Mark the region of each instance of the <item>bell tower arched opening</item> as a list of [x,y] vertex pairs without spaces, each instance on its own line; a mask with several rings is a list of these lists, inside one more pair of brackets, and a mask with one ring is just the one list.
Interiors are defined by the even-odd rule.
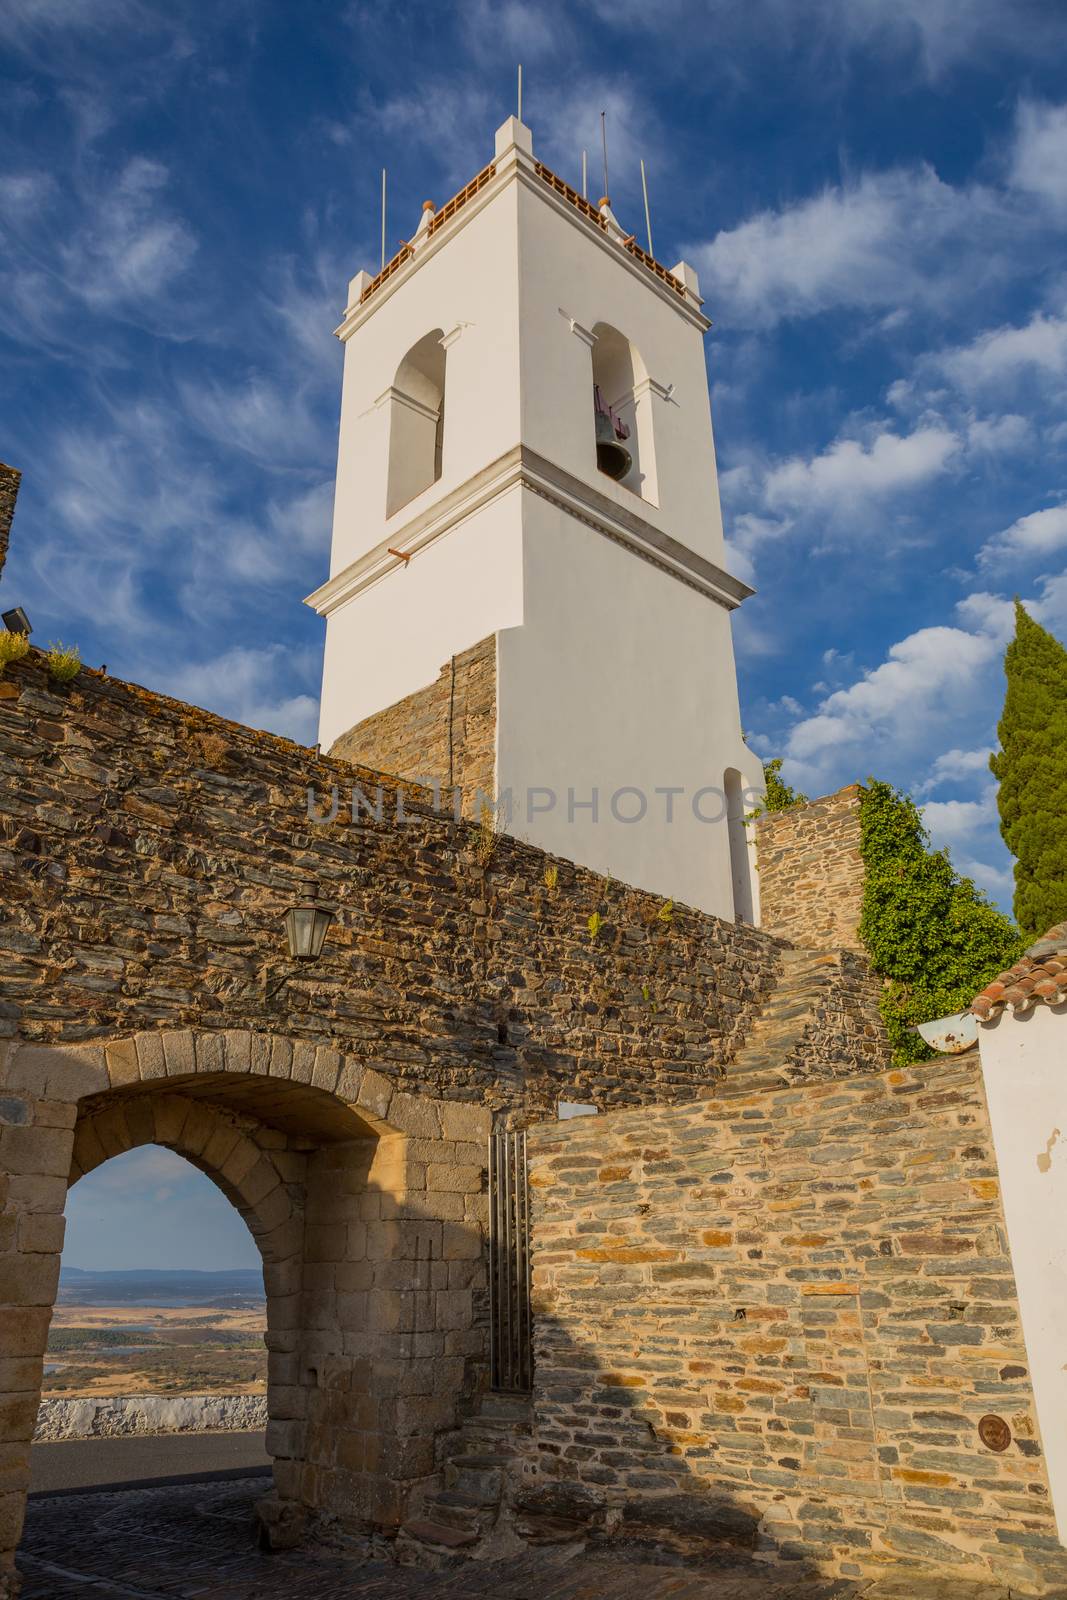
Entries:
[[392,386],[387,392],[389,407],[389,456],[386,516],[391,517],[441,477],[443,454],[446,352],[441,328],[437,328],[424,336],[410,349],[399,364]]
[[647,371],[638,350],[620,331],[606,323],[598,323],[593,330],[595,341],[592,347],[594,418],[598,470],[646,500],[655,503],[657,496],[651,394]]

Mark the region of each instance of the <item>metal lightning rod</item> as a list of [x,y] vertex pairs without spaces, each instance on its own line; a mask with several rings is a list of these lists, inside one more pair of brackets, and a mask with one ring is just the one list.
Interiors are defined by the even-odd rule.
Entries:
[[383,271],[386,263],[386,170],[383,166],[381,177],[381,268]]
[[640,162],[640,166],[644,203],[649,256],[654,256],[651,227],[649,203],[645,166],[643,157]]
[[517,119],[521,124],[522,118],[523,78],[523,71],[521,63],[518,66],[517,101]]
[[610,193],[608,175],[608,162],[606,128],[606,111],[602,110],[601,114],[604,190],[604,197],[609,199]]
[[583,199],[588,199],[587,157],[587,151],[583,149],[581,161],[581,191]]

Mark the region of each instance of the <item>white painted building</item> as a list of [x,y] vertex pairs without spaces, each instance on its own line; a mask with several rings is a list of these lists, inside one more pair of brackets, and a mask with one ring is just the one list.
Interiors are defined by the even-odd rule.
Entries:
[[1062,924],[1031,948],[1017,966],[983,991],[972,1007],[979,1020],[979,1046],[1020,1313],[1059,1536],[1067,1544],[1067,924]]
[[[490,636],[496,640],[496,793],[511,800],[506,830],[567,858],[722,916],[759,916],[743,793],[762,790],[762,765],[742,741],[729,613],[752,591],[726,570],[703,341],[707,328],[694,271],[683,263],[668,273],[624,235],[608,206],[591,206],[534,159],[530,131],[513,117],[497,132],[495,160],[439,213],[428,204],[412,241],[378,278],[357,274],[338,335],[346,345],[330,579],[307,600],[327,621],[320,735],[325,749],[355,725],[434,681],[448,660]],[[619,425],[605,452],[621,481],[598,468],[594,388]]]

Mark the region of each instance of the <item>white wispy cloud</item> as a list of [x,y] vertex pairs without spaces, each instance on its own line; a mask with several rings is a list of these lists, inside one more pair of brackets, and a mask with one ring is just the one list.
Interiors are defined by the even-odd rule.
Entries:
[[1016,187],[1033,196],[1057,212],[1067,213],[1067,104],[1055,105],[1025,100],[1018,108],[1014,145],[1011,155],[1010,179]]
[[991,747],[986,746],[977,749],[967,750],[953,748],[938,755],[934,761],[927,777],[915,790],[916,795],[921,796],[948,785],[972,782],[976,777],[988,774]]
[[162,1185],[170,1189],[195,1175],[195,1171],[184,1157],[164,1147],[156,1145],[145,1145],[123,1153],[119,1158],[108,1161],[95,1171],[93,1181],[96,1187],[111,1191],[138,1193],[147,1190],[158,1190]]
[[1067,549],[1067,500],[1059,504],[1026,514],[997,534],[983,546],[979,553],[979,561],[984,565],[994,565],[1011,558],[1043,558]]
[[[1014,632],[1014,602],[1000,594],[975,589],[957,604],[953,623],[916,629],[891,645],[877,665],[862,671],[851,683],[824,696],[812,713],[797,718],[784,736],[759,746],[784,757],[784,776],[811,794],[822,794],[875,769],[875,776],[895,775],[923,804],[924,819],[936,846],[950,848],[956,866],[1002,903],[1010,903],[1011,879],[1004,869],[996,806],[996,788],[987,769],[991,742],[961,746],[951,740],[962,728],[991,741],[1003,696],[1002,655]],[[1067,621],[1067,572],[1042,579],[1024,602],[1032,615],[1045,626],[1060,632]],[[926,798],[947,788],[959,791],[947,799]]]
[[961,706],[972,704],[976,673],[998,657],[1002,642],[994,635],[943,625],[919,629],[890,646],[884,661],[850,686],[834,692],[824,700],[814,715],[797,722],[788,737],[787,756],[807,765],[813,776],[818,770],[821,758],[842,745],[884,748],[887,737],[897,745],[910,744],[924,723],[942,722]]
[[1014,875],[1011,867],[995,864],[986,859],[979,859],[967,853],[957,852],[953,857],[955,866],[959,872],[970,879],[993,900],[1010,909],[1014,887]]
[[1002,326],[984,331],[967,344],[948,348],[931,356],[920,367],[940,373],[967,394],[998,386],[1029,372],[1061,378],[1067,375],[1067,317],[1041,310],[1037,312],[1024,324]]
[[971,450],[988,455],[1010,454],[1022,451],[1032,443],[1034,431],[1031,419],[1017,413],[1006,413],[998,416],[971,417],[966,424],[967,443]]
[[989,783],[977,799],[961,800],[926,801],[922,808],[925,824],[939,844],[954,850],[961,845],[973,840],[975,835],[986,831],[997,821],[996,786]]
[[313,413],[306,386],[290,384],[263,372],[254,372],[237,381],[212,380],[182,383],[181,395],[186,416],[209,439],[226,438],[229,443],[266,467],[299,466],[316,457],[322,442],[319,420]]
[[910,68],[918,79],[939,80],[962,63],[995,55],[1002,60],[1008,55],[1039,56],[1057,36],[1056,12],[1041,0],[1019,0],[1009,9],[998,0],[754,0],[742,7],[729,0],[661,0],[655,7],[644,0],[590,0],[592,9],[607,27],[637,30],[648,40],[661,33],[686,40],[686,59],[704,60],[724,77],[743,72],[746,55],[754,50],[786,54],[794,71],[827,69],[831,62],[843,66],[856,56],[888,64],[897,75]]
[[318,667],[318,652],[298,652],[280,644],[259,647],[235,646],[206,661],[177,664],[157,681],[157,686],[173,696],[207,708],[246,726],[267,729],[304,744],[313,743],[318,715],[318,695],[290,692],[294,678],[313,679]]
[[5,212],[12,216],[22,212],[33,212],[44,203],[54,187],[54,181],[50,174],[39,171],[26,171],[19,173],[6,173],[0,176],[0,212]]
[[113,310],[128,300],[149,300],[158,297],[172,281],[186,270],[198,246],[188,223],[167,208],[162,196],[169,182],[169,171],[162,163],[139,156],[130,159],[110,183],[101,187],[91,203],[85,206],[81,225],[60,251],[68,287],[95,308]]
[[963,275],[979,269],[980,262],[962,254],[951,277],[944,273],[942,259],[945,246],[986,237],[986,272],[992,232],[998,241],[1003,231],[1002,201],[990,191],[973,186],[961,190],[943,182],[930,166],[866,173],[774,210],[764,210],[706,243],[691,244],[685,252],[701,272],[702,288],[716,314],[734,326],[770,326],[785,318],[814,315],[838,308],[896,309],[913,302],[933,308],[961,294]]
[[820,454],[808,459],[796,457],[777,465],[767,474],[763,488],[765,503],[773,509],[794,507],[802,509],[821,508],[845,513],[860,500],[894,494],[923,485],[946,470],[961,444],[956,435],[942,427],[925,427],[905,436],[881,431],[867,444],[853,438],[840,439]]
[[37,37],[69,32],[92,32],[112,26],[121,20],[130,20],[140,8],[126,0],[101,0],[88,7],[82,0],[7,0],[0,12],[0,36],[16,43],[26,43]]

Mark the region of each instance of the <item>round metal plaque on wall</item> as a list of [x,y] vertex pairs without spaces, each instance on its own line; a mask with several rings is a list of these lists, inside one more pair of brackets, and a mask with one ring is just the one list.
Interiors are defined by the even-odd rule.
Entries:
[[978,1433],[981,1441],[989,1450],[1000,1453],[1006,1450],[1011,1442],[1012,1435],[1007,1422],[1001,1417],[989,1413],[979,1420]]

